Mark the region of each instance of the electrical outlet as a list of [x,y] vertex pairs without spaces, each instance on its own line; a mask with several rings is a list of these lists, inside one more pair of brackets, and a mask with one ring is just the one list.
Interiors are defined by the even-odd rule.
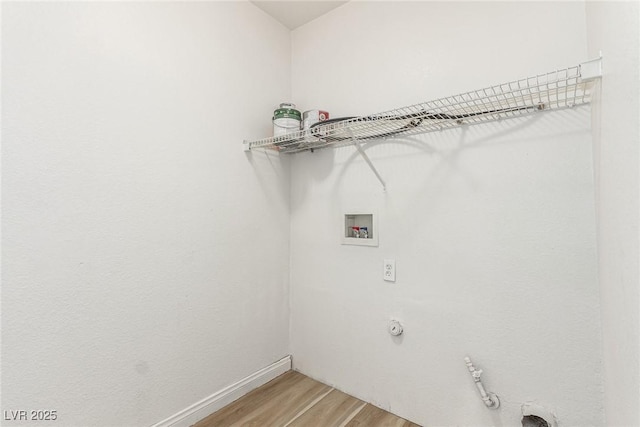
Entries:
[[383,276],[383,280],[391,282],[395,282],[396,278],[396,269],[395,260],[391,259],[385,259],[384,261]]

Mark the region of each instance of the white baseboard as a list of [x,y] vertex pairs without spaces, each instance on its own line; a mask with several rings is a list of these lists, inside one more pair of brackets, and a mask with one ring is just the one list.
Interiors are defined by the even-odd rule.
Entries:
[[154,425],[151,427],[188,427],[205,418],[209,415],[280,375],[290,370],[292,366],[291,356],[289,355],[282,359],[209,396]]

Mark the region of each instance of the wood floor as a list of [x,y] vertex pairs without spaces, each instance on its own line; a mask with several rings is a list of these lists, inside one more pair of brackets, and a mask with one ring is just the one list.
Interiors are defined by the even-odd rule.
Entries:
[[297,372],[289,371],[197,423],[194,427],[216,427],[239,426],[267,427],[420,427],[415,424],[339,391]]

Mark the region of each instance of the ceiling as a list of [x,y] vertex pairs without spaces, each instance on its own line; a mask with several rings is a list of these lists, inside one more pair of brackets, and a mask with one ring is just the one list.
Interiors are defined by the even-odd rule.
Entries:
[[254,0],[249,0],[255,5],[277,20],[291,30],[309,22],[346,3],[347,1],[279,1]]

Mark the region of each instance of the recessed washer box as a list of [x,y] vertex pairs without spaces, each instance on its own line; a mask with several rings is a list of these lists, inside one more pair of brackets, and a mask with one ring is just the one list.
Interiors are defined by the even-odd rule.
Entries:
[[342,244],[349,245],[372,246],[378,246],[378,235],[377,218],[375,214],[359,211],[350,211],[343,214],[343,221]]

